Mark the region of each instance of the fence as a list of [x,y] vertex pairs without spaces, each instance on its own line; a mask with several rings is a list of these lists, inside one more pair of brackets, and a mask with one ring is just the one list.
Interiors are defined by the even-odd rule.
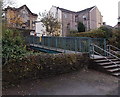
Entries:
[[[91,47],[91,43],[93,43],[97,45],[105,50],[106,50],[106,39],[101,38],[97,38],[83,37],[61,37],[45,36],[41,37],[33,36],[29,36],[27,39],[27,43],[32,44],[36,44],[45,46],[50,47],[59,48],[61,49],[74,51],[81,52],[89,52],[90,54]],[[97,48],[95,49],[99,52],[97,49]],[[102,53],[101,51],[100,53]]]

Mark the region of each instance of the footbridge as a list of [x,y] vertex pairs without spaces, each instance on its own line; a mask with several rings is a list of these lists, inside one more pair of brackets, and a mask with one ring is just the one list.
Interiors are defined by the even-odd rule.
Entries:
[[82,37],[57,37],[45,36],[41,37],[33,36],[29,36],[27,39],[27,44],[28,44],[33,48],[35,47],[37,49],[39,48],[44,49],[51,50],[64,53],[79,53],[83,52],[91,54],[92,53],[91,50],[92,52],[91,44],[95,44],[104,49],[105,50],[107,49],[106,40],[107,39],[102,38],[98,38]]
[[93,61],[93,63],[95,63],[94,67],[98,67],[102,69],[104,71],[115,76],[120,76],[120,53],[117,52],[120,52],[120,49],[116,47],[109,45],[107,45],[106,41],[107,40],[103,38],[99,38],[81,37],[60,37],[42,36],[44,37],[29,36],[26,41],[27,41],[27,43],[32,49],[48,53],[87,53],[89,56]]

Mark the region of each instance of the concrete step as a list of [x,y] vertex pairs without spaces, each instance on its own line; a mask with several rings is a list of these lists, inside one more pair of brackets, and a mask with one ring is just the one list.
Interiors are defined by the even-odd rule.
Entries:
[[120,63],[120,61],[115,61],[117,62],[111,62],[101,63],[98,64],[102,65],[111,65],[115,63],[116,64]]
[[96,60],[94,61],[98,63],[101,62],[110,62],[108,60],[104,59],[100,60]]
[[[93,59],[94,62],[97,63],[99,66],[101,66],[105,71],[109,72],[111,75],[117,76],[117,77],[120,76],[120,60],[117,59],[112,57],[107,57],[107,59],[105,57],[96,57],[95,59]],[[108,59],[108,60],[107,60]]]
[[111,72],[115,72],[120,70],[120,68],[116,68],[114,69],[107,69],[107,71]]
[[103,66],[103,68],[107,69],[110,68],[114,68],[119,66],[117,65],[109,65],[107,66]]
[[105,59],[101,59],[103,60],[95,60],[95,62],[106,62],[111,60],[112,61],[120,61],[117,59],[107,59],[109,60]]
[[113,74],[111,75],[120,76],[120,72],[116,73],[111,73]]

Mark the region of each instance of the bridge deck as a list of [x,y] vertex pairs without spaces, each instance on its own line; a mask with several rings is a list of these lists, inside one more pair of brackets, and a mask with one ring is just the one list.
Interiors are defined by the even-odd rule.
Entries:
[[[42,48],[51,50],[56,51],[63,53],[74,53],[81,54],[81,52],[74,51],[66,50],[58,48],[51,47],[40,45],[34,44],[30,44],[30,46],[32,46]],[[100,58],[104,58],[104,56],[96,55],[94,55],[94,59]],[[93,58],[93,55],[91,55],[91,58]],[[82,51],[82,53],[83,53],[83,52]]]
[[82,52],[74,51],[66,50],[58,48],[51,47],[40,45],[34,44],[30,44],[30,46],[38,47],[51,50],[57,51],[63,53],[80,53]]

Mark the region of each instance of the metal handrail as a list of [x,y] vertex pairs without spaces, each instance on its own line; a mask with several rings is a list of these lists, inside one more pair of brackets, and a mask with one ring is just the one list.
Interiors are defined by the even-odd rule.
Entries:
[[105,50],[98,46],[94,44],[91,44],[95,46],[93,47],[96,47],[103,51],[116,58],[119,60],[120,60],[120,58],[113,54]]
[[116,49],[116,50],[120,51],[120,49],[112,45],[107,45],[107,47],[111,47]]
[[[110,54],[112,56],[119,60],[120,60],[120,58],[119,58],[116,56],[105,50],[98,46],[94,44],[90,44],[93,46],[93,51],[92,49],[93,53],[97,53],[97,54],[102,56],[107,60],[113,63],[118,66],[119,66],[119,65],[109,59],[105,56],[103,56],[103,55],[99,53],[94,50],[94,47],[98,48],[103,51]],[[94,58],[94,55],[93,56]]]

